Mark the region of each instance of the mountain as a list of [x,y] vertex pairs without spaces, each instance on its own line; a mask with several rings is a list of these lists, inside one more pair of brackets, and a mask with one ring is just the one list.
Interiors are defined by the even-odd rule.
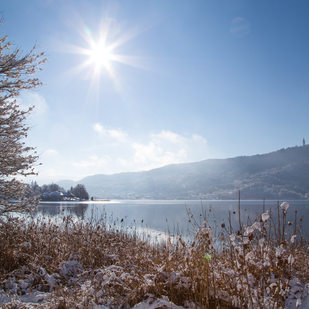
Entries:
[[76,186],[75,182],[73,180],[63,179],[65,180],[61,180],[56,183],[61,187],[66,188],[64,189],[68,190],[72,187]]
[[211,159],[193,163],[175,164],[165,166],[148,171],[123,173],[108,175],[100,174],[86,177],[78,182],[85,185],[91,197],[108,199],[117,198],[138,199],[142,198],[155,199],[238,199],[238,190],[241,190],[241,199],[304,199],[309,198],[309,145],[284,149],[262,155],[246,156],[224,159]]

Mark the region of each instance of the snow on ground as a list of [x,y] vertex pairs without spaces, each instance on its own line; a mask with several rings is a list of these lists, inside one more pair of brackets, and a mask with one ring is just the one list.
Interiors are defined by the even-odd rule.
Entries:
[[138,304],[133,307],[135,309],[148,309],[165,308],[176,309],[185,308],[181,306],[178,306],[169,301],[168,297],[164,296],[162,298],[158,299],[153,298],[152,294],[151,296],[150,294],[149,297],[145,300],[142,302]]
[[[143,282],[146,285],[151,285],[153,276],[148,274],[139,279],[136,273],[132,269],[131,273],[126,273],[122,267],[114,265],[107,266],[100,269],[85,271],[80,263],[74,260],[62,262],[59,268],[59,272],[51,275],[47,273],[43,267],[38,267],[32,264],[23,269],[23,279],[19,279],[21,273],[19,272],[5,280],[0,285],[0,307],[4,304],[13,304],[19,308],[58,308],[59,304],[64,301],[74,308],[84,308],[103,309],[118,308],[117,303],[125,303],[125,294],[122,300],[111,297],[107,294],[108,289],[116,288],[130,293],[127,283],[132,280]],[[169,308],[173,309],[184,308],[176,305],[169,301],[167,296],[157,299],[151,294],[145,294],[145,299],[137,304],[133,307],[138,309],[147,308]],[[63,298],[56,292],[57,286],[65,277],[66,287],[62,287]],[[38,277],[42,279],[41,285],[39,283]],[[67,297],[74,293],[76,297]],[[119,298],[121,297],[121,293],[119,293]],[[126,306],[123,308],[130,308]]]
[[[64,300],[74,308],[82,308],[105,309],[118,308],[115,304],[113,297],[106,297],[105,289],[117,287],[127,291],[127,280],[135,278],[137,280],[135,272],[126,273],[121,266],[112,265],[92,271],[90,270],[84,271],[82,266],[76,260],[73,260],[62,263],[59,269],[59,273],[49,275],[44,268],[32,266],[32,274],[24,275],[23,279],[17,279],[21,275],[12,276],[2,282],[0,292],[0,305],[7,304],[14,304],[19,308],[58,308],[58,305]],[[290,282],[290,292],[286,301],[285,309],[302,309],[309,308],[309,285],[303,286],[297,278],[293,278]],[[131,307],[135,309],[162,309],[166,308],[175,309],[195,308],[195,303],[187,303],[184,307],[178,306],[170,301],[167,295],[157,298],[152,294],[146,293],[143,300]],[[55,294],[55,287],[61,276],[65,276],[68,279],[67,286],[72,288],[63,289],[63,297]],[[36,273],[46,282],[45,291],[39,291],[43,285],[35,286],[36,278]],[[152,284],[153,275],[147,274],[141,280],[146,286]],[[64,295],[72,294],[73,290],[77,296],[70,299]],[[100,284],[99,289],[97,285],[98,281]],[[88,277],[91,272],[92,277]],[[130,308],[125,305],[124,308]]]

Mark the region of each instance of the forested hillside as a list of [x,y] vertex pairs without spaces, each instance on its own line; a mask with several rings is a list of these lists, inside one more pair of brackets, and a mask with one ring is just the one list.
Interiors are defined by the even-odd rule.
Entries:
[[193,163],[170,165],[144,172],[124,173],[109,175],[94,175],[78,181],[86,186],[90,195],[99,198],[124,198],[177,199],[237,199],[239,189],[243,199],[304,199],[309,197],[309,145],[284,149],[266,154],[223,159],[211,159]]

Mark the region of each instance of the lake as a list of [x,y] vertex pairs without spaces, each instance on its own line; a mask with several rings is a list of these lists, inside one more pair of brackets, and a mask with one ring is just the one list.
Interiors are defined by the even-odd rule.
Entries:
[[[144,237],[166,237],[166,235],[182,235],[186,238],[192,236],[193,230],[192,223],[196,222],[200,225],[203,221],[202,212],[207,219],[208,224],[213,230],[216,235],[220,232],[222,223],[224,223],[226,228],[230,230],[229,217],[230,215],[231,226],[235,231],[239,229],[239,224],[238,201],[212,201],[182,200],[113,200],[109,201],[64,202],[41,202],[37,211],[35,217],[42,216],[49,219],[55,220],[61,216],[71,216],[75,219],[93,220],[99,222],[103,222],[110,228],[124,229],[128,231],[136,230]],[[259,215],[263,213],[263,206],[266,210],[270,210],[274,221],[277,222],[278,212],[278,201],[265,201],[265,207],[262,201],[241,201],[240,206],[240,218],[243,225],[254,221]],[[309,201],[287,201],[290,205],[287,212],[286,222],[291,222],[290,233],[295,226],[295,223],[300,226],[302,234],[307,238],[309,231]]]

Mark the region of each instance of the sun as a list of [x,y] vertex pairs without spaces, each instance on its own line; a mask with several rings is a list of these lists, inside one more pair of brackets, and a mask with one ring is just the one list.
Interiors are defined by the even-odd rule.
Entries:
[[145,27],[136,27],[131,29],[127,29],[120,35],[120,25],[116,20],[109,18],[103,19],[99,25],[96,32],[84,23],[81,17],[74,25],[77,31],[80,35],[82,39],[78,45],[68,43],[62,44],[65,48],[64,51],[68,53],[83,55],[84,59],[71,69],[69,73],[72,77],[79,76],[84,80],[90,81],[88,93],[91,98],[94,96],[99,99],[100,92],[110,81],[113,85],[113,89],[122,94],[126,93],[125,86],[123,82],[123,73],[122,64],[140,69],[148,70],[148,66],[144,64],[145,60],[143,57],[118,54],[116,50],[121,46],[130,41],[141,33],[145,31]]
[[116,77],[117,78],[115,70],[113,64],[114,61],[119,61],[117,57],[114,53],[114,46],[108,45],[105,35],[97,40],[90,36],[86,36],[86,40],[88,44],[88,48],[75,47],[75,52],[86,56],[85,61],[80,64],[76,69],[81,72],[86,71],[87,80],[89,77],[91,81],[91,88],[96,85],[96,88],[99,89],[100,79],[101,76],[109,76],[114,83],[117,83]]
[[100,42],[101,43],[96,44],[89,50],[90,62],[94,64],[97,67],[102,67],[108,68],[110,64],[110,60],[112,59],[112,54],[108,47],[105,46],[105,44]]

